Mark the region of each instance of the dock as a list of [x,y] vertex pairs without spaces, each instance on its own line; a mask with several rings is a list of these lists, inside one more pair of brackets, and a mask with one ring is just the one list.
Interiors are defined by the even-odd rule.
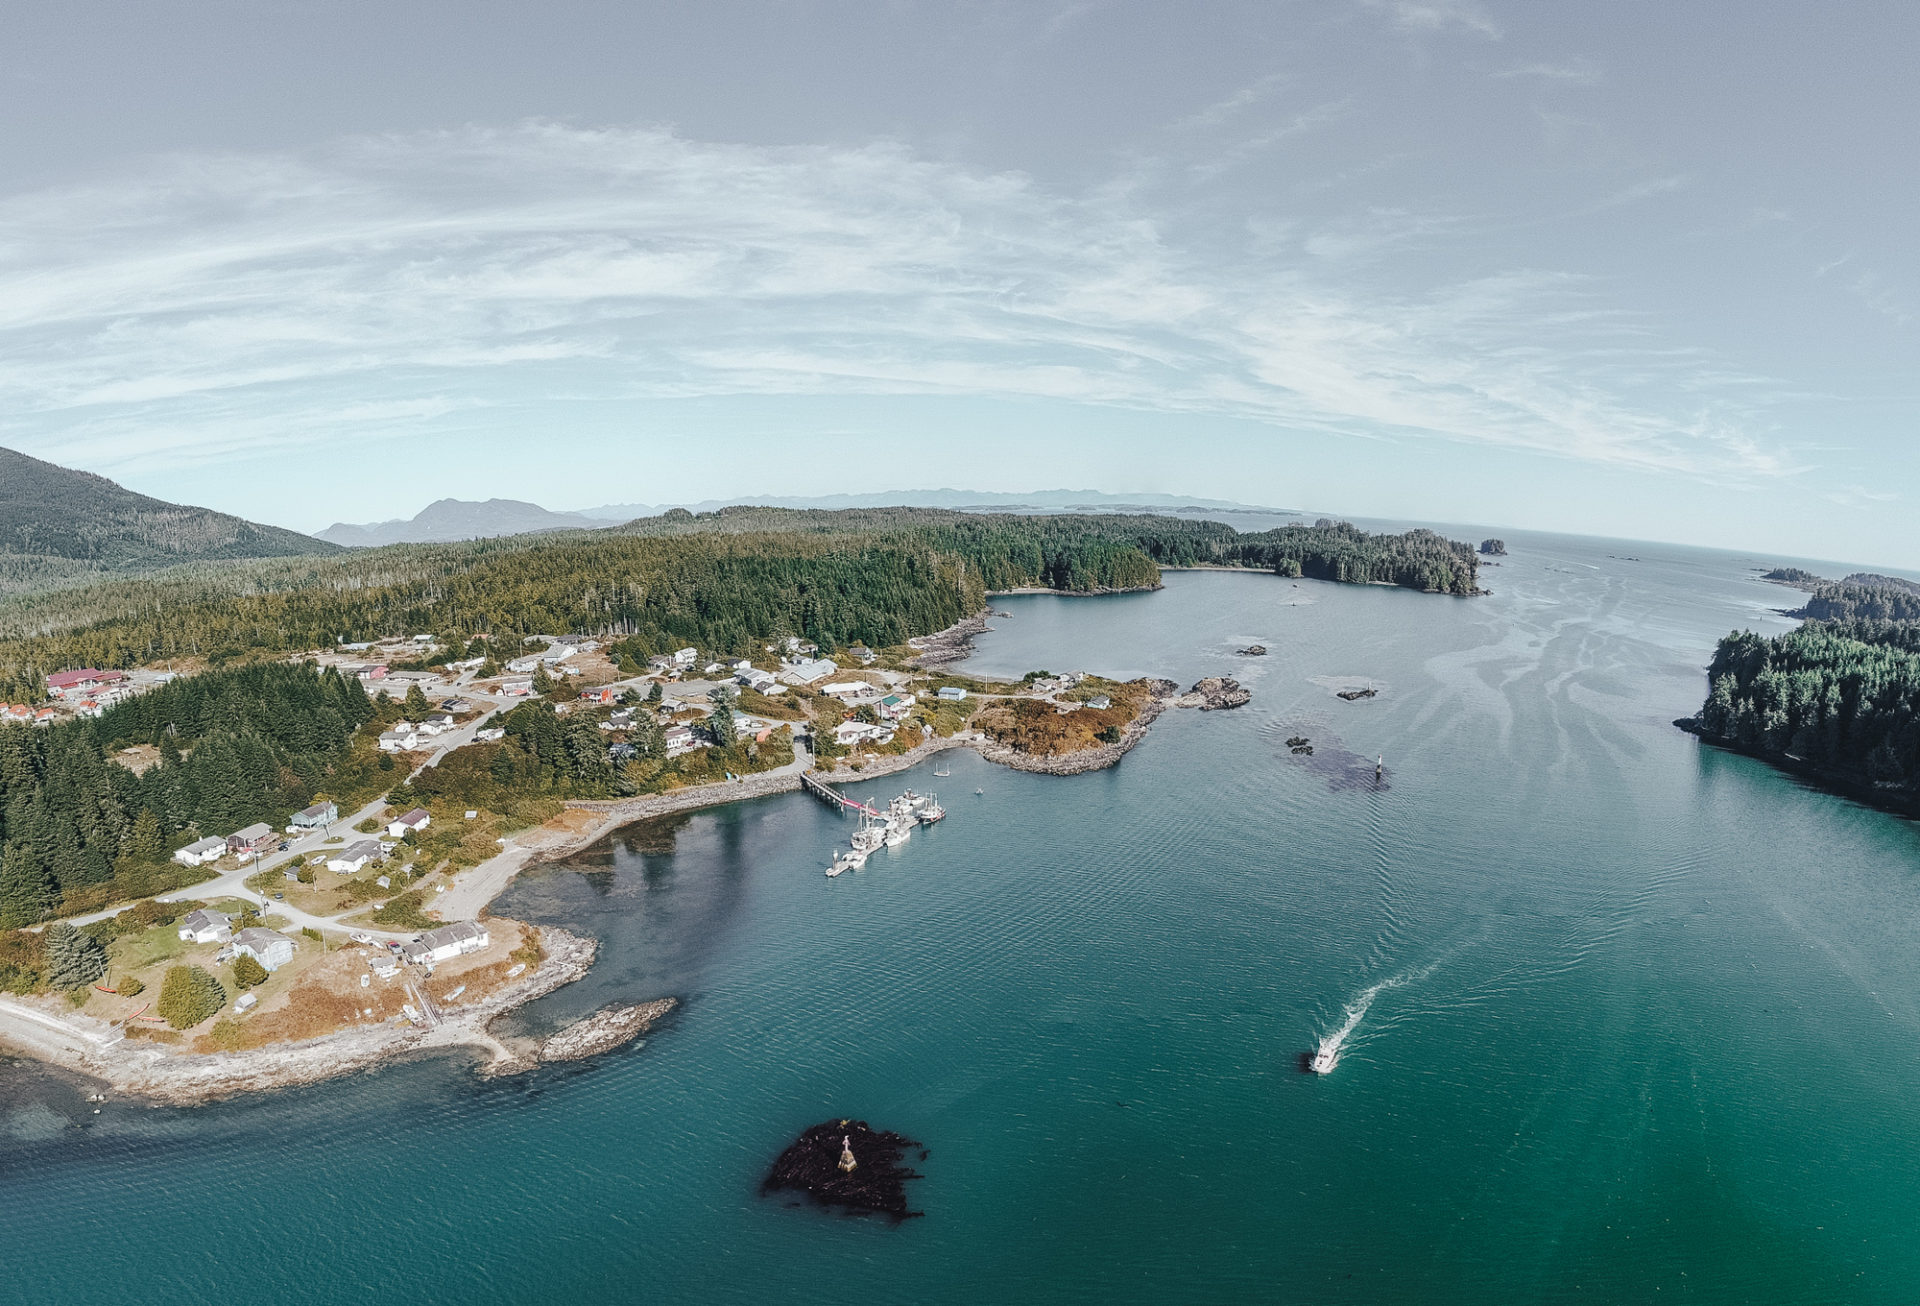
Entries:
[[801,773],[801,783],[805,791],[843,811],[850,809],[876,817],[881,817],[883,813],[843,794],[810,773]]

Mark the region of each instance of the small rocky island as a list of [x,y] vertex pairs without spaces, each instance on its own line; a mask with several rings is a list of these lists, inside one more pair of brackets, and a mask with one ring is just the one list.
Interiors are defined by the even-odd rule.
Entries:
[[821,1205],[836,1206],[852,1212],[882,1212],[897,1221],[925,1214],[907,1209],[906,1181],[924,1177],[901,1164],[904,1153],[921,1145],[896,1133],[875,1131],[864,1121],[844,1119],[825,1121],[804,1131],[776,1160],[762,1185],[763,1194],[782,1189],[800,1190]]
[[1268,651],[1264,645],[1253,644],[1238,651],[1240,656],[1251,657],[1266,656]]
[[1484,555],[1491,556],[1507,556],[1507,549],[1503,540],[1496,538],[1490,538],[1482,541],[1479,547],[1479,552]]
[[1198,708],[1203,711],[1232,709],[1245,705],[1251,698],[1251,692],[1231,678],[1209,677],[1199,681],[1185,694],[1175,700],[1175,706],[1182,708]]

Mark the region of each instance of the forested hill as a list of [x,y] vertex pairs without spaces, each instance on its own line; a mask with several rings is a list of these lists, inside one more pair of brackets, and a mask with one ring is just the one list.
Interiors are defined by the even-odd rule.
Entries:
[[1920,811],[1920,625],[1907,622],[1815,622],[1772,639],[1747,632],[1732,633],[1720,642],[1709,669],[1709,695],[1694,726],[1705,736],[1777,760],[1804,763],[1829,780],[1902,810]]
[[670,513],[622,528],[453,544],[396,546],[323,559],[261,563],[204,575],[151,577],[0,605],[0,694],[34,695],[45,674],[72,665],[123,667],[164,661],[214,665],[402,633],[434,632],[450,647],[484,637],[501,647],[527,634],[573,632],[615,637],[634,654],[691,646],[740,654],[776,633],[802,635],[832,649],[860,642],[886,647],[945,627],[981,609],[987,592],[1035,585],[1087,593],[1157,586],[1162,565],[1236,565],[1337,580],[1389,583],[1452,593],[1473,592],[1472,548],[1423,532],[1378,537],[1335,523],[1242,536],[1218,523],[1146,516],[998,516],[906,509],[841,513],[745,509],[703,515]]
[[303,535],[205,509],[175,504],[131,492],[103,477],[41,461],[8,449],[0,449],[0,593],[16,592],[45,583],[64,583],[92,574],[146,570],[190,562],[330,554],[339,548]]
[[1920,621],[1920,587],[1914,587],[1911,582],[1895,582],[1893,578],[1874,577],[1872,581],[1893,583],[1857,583],[1864,578],[1850,577],[1845,581],[1820,586],[1812,593],[1800,615],[1815,621]]

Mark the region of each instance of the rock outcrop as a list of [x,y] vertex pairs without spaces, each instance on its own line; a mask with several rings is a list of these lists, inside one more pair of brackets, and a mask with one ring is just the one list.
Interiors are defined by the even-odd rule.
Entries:
[[606,1007],[548,1037],[540,1046],[537,1058],[542,1062],[573,1061],[595,1056],[625,1044],[642,1034],[677,1006],[677,999],[665,998],[637,1004],[617,1004]]
[[1242,706],[1251,700],[1251,692],[1231,678],[1209,677],[1199,681],[1185,694],[1175,700],[1175,706],[1182,708],[1198,708],[1202,710],[1224,710]]

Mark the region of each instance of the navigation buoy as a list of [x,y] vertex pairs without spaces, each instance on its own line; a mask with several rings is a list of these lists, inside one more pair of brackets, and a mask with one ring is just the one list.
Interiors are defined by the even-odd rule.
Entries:
[[850,1147],[850,1141],[847,1136],[843,1136],[841,1153],[838,1164],[839,1171],[843,1173],[849,1173],[856,1168],[857,1163]]

